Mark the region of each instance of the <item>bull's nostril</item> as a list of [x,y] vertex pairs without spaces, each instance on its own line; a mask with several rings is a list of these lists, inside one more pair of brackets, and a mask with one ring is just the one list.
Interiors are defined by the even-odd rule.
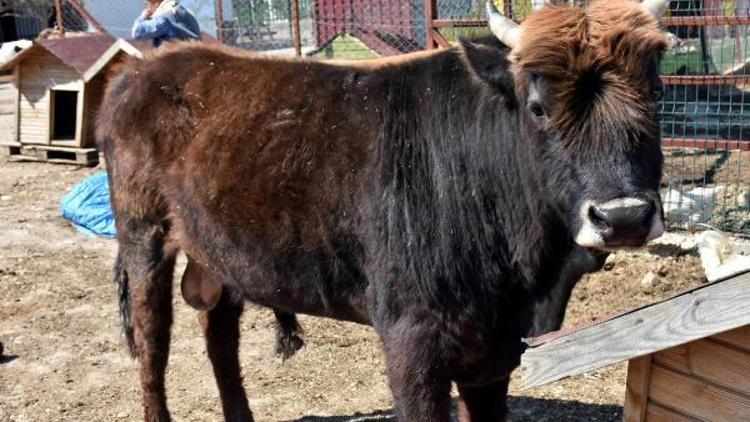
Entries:
[[598,228],[602,230],[606,230],[610,228],[610,224],[607,222],[605,214],[595,206],[591,206],[588,212],[588,216],[592,224],[593,224]]

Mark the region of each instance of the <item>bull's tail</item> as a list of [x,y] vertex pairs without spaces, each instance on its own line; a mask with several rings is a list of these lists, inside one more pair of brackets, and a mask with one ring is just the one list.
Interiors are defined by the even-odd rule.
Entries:
[[132,357],[136,357],[135,350],[135,345],[131,318],[132,308],[130,298],[129,284],[128,275],[125,269],[121,255],[118,251],[114,266],[114,280],[117,286],[117,290],[120,316],[122,331],[128,349]]
[[302,337],[302,330],[298,322],[295,314],[274,309],[274,313],[277,321],[276,334],[276,352],[285,360],[293,356],[304,344]]

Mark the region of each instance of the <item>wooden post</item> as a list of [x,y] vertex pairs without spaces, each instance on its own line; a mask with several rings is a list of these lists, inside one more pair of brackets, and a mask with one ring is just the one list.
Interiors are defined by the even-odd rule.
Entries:
[[102,33],[107,34],[108,32],[77,0],[68,0],[68,4],[78,13],[86,19],[88,23],[95,27],[98,31]]
[[64,37],[65,30],[64,25],[64,19],[62,5],[62,0],[55,0],[56,16],[56,22],[61,36]]
[[425,24],[426,46],[427,49],[432,49],[436,47],[436,43],[433,34],[434,27],[433,26],[433,21],[437,16],[437,0],[425,0]]
[[628,364],[625,402],[623,412],[623,422],[644,422],[646,419],[646,411],[648,399],[648,392],[652,355],[651,354],[629,360]]
[[214,0],[215,6],[215,14],[216,26],[217,38],[221,43],[225,42],[223,9],[223,5],[222,0]]
[[515,20],[515,18],[513,8],[513,2],[509,0],[505,1],[503,1],[504,15],[509,19],[511,19]]
[[293,32],[295,53],[297,57],[301,57],[302,54],[301,49],[300,21],[299,6],[299,0],[292,0],[292,10]]

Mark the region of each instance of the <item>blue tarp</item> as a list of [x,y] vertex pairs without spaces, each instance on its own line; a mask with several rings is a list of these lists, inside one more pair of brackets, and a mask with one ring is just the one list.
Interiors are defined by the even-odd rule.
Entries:
[[109,186],[106,172],[102,172],[93,175],[81,181],[66,195],[61,199],[61,214],[63,218],[72,222],[78,230],[85,234],[92,236],[98,235],[108,237],[115,237],[116,233],[114,217],[110,204]]

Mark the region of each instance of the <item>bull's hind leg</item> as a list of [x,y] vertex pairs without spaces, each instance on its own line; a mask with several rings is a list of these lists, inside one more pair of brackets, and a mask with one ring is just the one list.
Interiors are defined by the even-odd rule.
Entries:
[[245,391],[243,387],[238,354],[240,332],[239,323],[243,310],[243,303],[232,298],[228,289],[224,288],[217,304],[212,310],[200,312],[199,317],[206,341],[208,355],[212,365],[220,394],[225,421],[241,421],[245,422],[253,420],[248,404]]
[[506,403],[509,378],[499,382],[479,387],[469,387],[458,384],[458,389],[460,394],[459,409],[459,416],[460,422],[501,422],[506,420],[507,416],[507,405]]
[[145,418],[146,421],[168,421],[170,418],[166,403],[165,386],[165,372],[168,359],[172,316],[172,281],[175,258],[174,252],[165,252],[164,247],[167,226],[157,218],[130,219],[121,211],[117,217],[126,224],[118,225],[119,234],[120,254],[128,282],[126,294],[130,302],[133,351],[140,364],[140,377]]

